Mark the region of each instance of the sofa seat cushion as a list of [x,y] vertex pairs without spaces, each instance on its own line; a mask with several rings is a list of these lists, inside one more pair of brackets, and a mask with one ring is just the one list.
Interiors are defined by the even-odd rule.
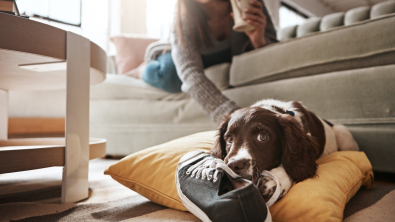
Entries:
[[324,74],[276,81],[234,88],[224,91],[224,94],[242,107],[250,106],[257,101],[267,98],[272,98],[287,101],[300,101],[310,110],[321,117],[331,121],[336,121],[342,123],[352,124],[395,123],[395,64],[391,65],[332,72]]
[[181,93],[169,93],[159,89],[151,86],[143,81],[143,80],[132,77],[126,75],[108,74],[107,73],[105,81],[101,83],[90,87],[90,99],[135,99],[156,100],[167,99],[165,100],[183,99],[188,98],[188,95]]
[[[151,86],[140,79],[125,75],[107,74],[105,81],[99,84],[91,86],[90,91],[90,99],[131,99],[154,100],[177,100],[188,99],[189,95],[182,93],[169,93],[159,89]],[[205,74],[209,80],[210,80],[221,90],[226,90],[229,86],[229,75],[230,63],[222,63],[205,69]]]
[[350,69],[369,67],[395,63],[395,29],[391,28],[395,22],[395,13],[372,20],[368,20],[344,27],[333,28],[327,31],[314,33],[298,38],[278,43],[234,57],[230,72],[230,85],[237,86],[265,82],[295,77],[312,75]]

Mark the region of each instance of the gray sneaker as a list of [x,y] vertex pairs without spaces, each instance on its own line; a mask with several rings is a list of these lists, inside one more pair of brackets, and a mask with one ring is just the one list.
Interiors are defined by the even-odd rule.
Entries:
[[217,222],[222,221],[226,222],[231,221],[265,222],[272,221],[271,215],[265,202],[257,187],[250,181],[242,178],[231,170],[222,160],[209,155],[201,151],[193,151],[183,156],[178,163],[176,175],[176,184],[179,197],[186,208],[192,213],[204,222],[211,221]]

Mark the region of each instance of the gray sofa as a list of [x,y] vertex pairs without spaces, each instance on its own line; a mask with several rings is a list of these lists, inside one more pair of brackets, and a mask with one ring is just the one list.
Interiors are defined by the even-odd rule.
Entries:
[[[223,64],[206,70],[215,83],[223,89],[223,93],[241,106],[248,106],[259,100],[266,98],[301,101],[306,107],[322,117],[332,122],[345,124],[350,128],[362,151],[366,152],[376,171],[395,172],[395,1],[386,1],[370,7],[362,7],[343,13],[336,13],[320,18],[313,18],[298,26],[285,28],[277,34],[281,42],[234,57],[232,64]],[[216,127],[189,96],[183,93],[175,94],[166,93],[151,87],[140,81],[125,76],[109,74],[105,82],[91,87],[91,137],[107,138],[108,142],[107,152],[112,155],[124,155],[192,133],[216,129]]]

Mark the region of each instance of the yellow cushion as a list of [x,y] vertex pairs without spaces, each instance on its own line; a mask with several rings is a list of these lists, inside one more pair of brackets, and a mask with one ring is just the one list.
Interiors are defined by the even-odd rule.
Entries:
[[[321,158],[317,161],[319,165],[316,177],[294,184],[288,194],[269,209],[271,213],[274,221],[341,221],[343,217],[344,206],[362,185],[370,188],[373,184],[373,176],[371,164],[363,152],[343,151],[345,152],[337,152]],[[175,183],[175,176],[176,166],[180,158],[186,153],[195,150],[209,151],[214,143],[216,131],[209,131],[185,137],[132,154],[124,158],[117,163],[109,167],[105,172],[118,182],[156,203],[172,208],[185,211],[187,210],[180,201],[177,194]]]

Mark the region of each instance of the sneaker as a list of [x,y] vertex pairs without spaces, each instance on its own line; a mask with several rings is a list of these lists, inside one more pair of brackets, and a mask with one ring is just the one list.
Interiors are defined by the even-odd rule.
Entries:
[[201,151],[194,151],[188,153],[181,158],[177,166],[176,179],[177,192],[184,206],[192,213],[204,222],[213,221],[261,221],[272,221],[271,215],[265,202],[257,187],[250,181],[243,178],[236,174],[220,159],[216,158]]

